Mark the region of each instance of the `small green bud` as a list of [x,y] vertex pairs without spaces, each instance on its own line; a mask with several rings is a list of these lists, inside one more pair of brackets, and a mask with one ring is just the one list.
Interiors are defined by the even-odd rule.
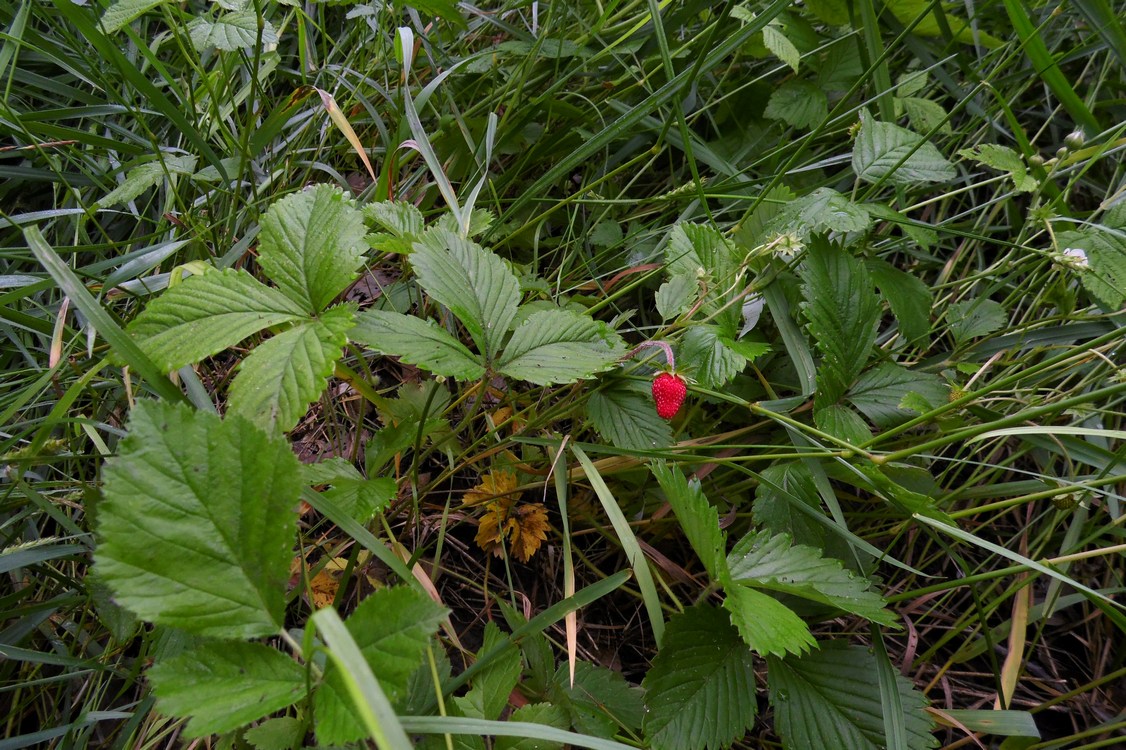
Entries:
[[1085,135],[1080,131],[1075,131],[1064,137],[1064,143],[1067,148],[1073,150],[1078,149],[1083,147],[1085,143]]

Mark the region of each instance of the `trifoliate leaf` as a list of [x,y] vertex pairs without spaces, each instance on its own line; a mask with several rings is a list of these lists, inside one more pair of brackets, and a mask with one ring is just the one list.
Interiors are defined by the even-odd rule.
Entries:
[[440,375],[467,380],[476,380],[483,376],[485,368],[480,358],[433,321],[420,319],[414,316],[375,310],[367,310],[358,317],[357,325],[350,335],[351,339],[385,355],[397,356],[403,361]]
[[715,750],[726,747],[744,734],[754,721],[756,701],[752,654],[723,611],[706,605],[698,605],[671,617],[659,650],[643,682],[648,710],[644,722],[645,734],[653,750]]
[[354,280],[364,254],[364,227],[362,214],[339,188],[319,185],[310,189],[290,195],[274,203],[262,218],[259,251],[259,263],[266,274],[289,296],[311,314],[321,311]]
[[306,688],[305,669],[291,658],[273,648],[257,643],[226,642],[205,644],[158,663],[147,673],[157,697],[157,707],[162,713],[179,718],[189,718],[184,734],[188,737],[199,737],[231,731],[292,704],[304,695]]
[[302,320],[307,315],[300,306],[277,290],[264,285],[245,271],[228,269],[190,276],[150,302],[126,329],[142,349],[162,370],[170,371],[201,360],[237,344],[251,335],[268,327]]
[[605,323],[580,314],[565,310],[536,312],[514,331],[504,350],[498,368],[504,375],[542,385],[574,382],[615,366],[626,349],[619,335]]
[[136,404],[118,456],[106,462],[104,500],[99,506],[96,569],[115,594],[116,601],[151,622],[180,628],[195,634],[223,638],[249,638],[276,633],[283,625],[285,588],[296,531],[296,505],[300,488],[298,464],[286,441],[272,438],[244,419],[193,411],[185,406],[142,401]]
[[[877,750],[886,747],[884,705],[881,699],[876,658],[867,648],[831,642],[821,644],[821,649],[802,656],[769,660],[768,683],[778,729],[787,748],[794,750],[822,750],[826,748],[845,748],[849,750]],[[930,734],[934,723],[925,711],[926,699],[904,678],[896,673],[895,678],[908,740],[907,750],[922,750],[936,746],[938,741]]]
[[858,177],[867,182],[885,181],[898,186],[907,186],[952,180],[956,174],[954,168],[936,148],[916,133],[893,124],[875,120],[862,112],[860,130],[857,136],[852,157],[852,166]]

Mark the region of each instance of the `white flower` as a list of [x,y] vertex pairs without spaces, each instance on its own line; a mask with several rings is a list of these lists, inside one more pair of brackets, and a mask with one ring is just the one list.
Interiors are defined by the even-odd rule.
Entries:
[[1063,249],[1062,253],[1055,257],[1056,262],[1067,267],[1077,269],[1085,269],[1089,266],[1086,252],[1080,248],[1072,248],[1068,247]]

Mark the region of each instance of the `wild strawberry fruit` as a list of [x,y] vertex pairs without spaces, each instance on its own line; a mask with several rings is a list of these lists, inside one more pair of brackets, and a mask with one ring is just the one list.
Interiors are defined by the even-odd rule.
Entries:
[[672,419],[679,411],[686,397],[686,382],[677,374],[666,372],[662,372],[655,377],[652,383],[652,392],[658,415],[664,419]]

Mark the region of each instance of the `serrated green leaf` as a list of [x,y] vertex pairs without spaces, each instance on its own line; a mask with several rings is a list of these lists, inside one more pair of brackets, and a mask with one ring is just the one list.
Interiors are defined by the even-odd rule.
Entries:
[[259,251],[259,263],[265,273],[284,292],[311,314],[321,311],[352,282],[362,261],[365,246],[362,214],[339,188],[319,185],[276,201],[262,218]]
[[672,444],[673,436],[668,422],[657,415],[651,393],[646,385],[627,382],[614,382],[593,392],[586,404],[587,415],[600,435],[614,446],[631,450],[649,450],[665,448]]
[[838,559],[824,557],[817,548],[793,544],[786,534],[773,535],[765,531],[750,533],[738,542],[728,556],[727,563],[731,577],[736,583],[798,596],[833,606],[885,625],[893,625],[896,621],[894,614],[884,608],[884,598],[869,589],[869,582],[844,568]]
[[[1060,232],[1056,238],[1060,249],[1079,249],[1085,253],[1088,267],[1080,270],[1080,279],[1087,291],[1108,311],[1118,311],[1126,301],[1126,231],[1102,225],[1092,225],[1089,229],[1082,231],[1072,231]],[[1117,221],[1116,215],[1109,215],[1110,221]]]
[[792,232],[804,237],[823,232],[864,232],[872,222],[865,206],[855,203],[831,188],[819,188],[810,194],[797,199],[786,205],[779,214],[775,224],[778,232]]
[[473,242],[445,229],[431,228],[415,246],[411,261],[421,285],[432,298],[448,308],[462,323],[488,362],[493,361],[516,313],[520,297],[519,283],[516,277],[500,257]]
[[970,148],[958,150],[959,155],[1000,171],[1008,172],[1013,182],[1016,192],[1030,192],[1036,189],[1039,184],[1036,178],[1030,174],[1021,156],[1010,148],[996,144],[980,144]]
[[1004,327],[1007,321],[1005,310],[998,302],[985,298],[966,300],[952,304],[947,311],[947,325],[957,344],[963,344],[974,338],[990,334]]
[[786,533],[797,543],[822,548],[826,545],[824,527],[794,505],[800,503],[820,514],[820,499],[810,470],[804,463],[796,461],[771,465],[760,473],[761,480],[756,490],[753,512],[756,525],[766,528],[777,534]]
[[721,233],[711,227],[683,222],[678,222],[670,232],[665,251],[668,276],[684,275],[695,279],[702,272],[714,280],[725,280],[733,274],[738,264],[734,247]]
[[946,110],[939,103],[920,97],[908,96],[898,100],[902,105],[913,128],[922,133],[928,133],[932,131],[949,135],[953,130],[948,118]]
[[505,348],[498,369],[507,376],[542,385],[567,383],[586,378],[615,366],[624,352],[625,347],[619,335],[605,323],[567,310],[535,312],[515,331]]
[[439,17],[462,29],[467,29],[468,25],[459,10],[457,0],[409,0],[409,2],[402,0],[395,0],[395,5],[401,7],[411,7],[423,13]]
[[873,434],[861,416],[847,406],[837,403],[816,406],[814,412],[814,423],[819,430],[845,441],[852,445],[862,445],[872,438]]
[[229,413],[244,417],[268,432],[286,432],[294,427],[324,390],[347,341],[346,333],[354,324],[354,306],[341,305],[322,313],[319,318],[283,332],[265,341],[242,360],[229,392]]
[[112,34],[150,10],[171,1],[169,0],[120,0],[106,9],[101,18],[101,26],[104,34]]
[[[401,586],[377,590],[365,599],[347,619],[346,626],[389,700],[393,701],[406,690],[409,678],[422,662],[427,645],[448,612],[425,595],[410,587]],[[317,738],[322,745],[337,745],[358,740],[366,736],[366,731],[355,714],[347,688],[335,665],[330,663],[325,669],[324,680],[316,692],[314,700]]]
[[414,239],[421,235],[425,228],[424,217],[420,210],[412,204],[404,201],[383,201],[366,204],[363,209],[365,217],[373,221],[395,237]]
[[731,624],[723,611],[706,605],[697,605],[671,617],[659,650],[643,682],[648,710],[644,722],[645,733],[653,750],[713,750],[728,746],[753,724],[755,715],[755,679],[751,652]]
[[244,735],[246,741],[257,750],[292,750],[303,742],[306,729],[304,721],[296,717],[288,716],[269,719],[246,731]]
[[886,181],[897,186],[907,186],[952,180],[956,174],[954,168],[936,148],[916,133],[893,124],[875,120],[862,112],[860,130],[857,136],[852,156],[852,167],[861,180],[868,182]]
[[849,7],[846,0],[807,0],[804,4],[815,16],[829,25],[842,26],[849,24]]
[[680,273],[672,276],[660,286],[655,296],[655,307],[663,320],[672,320],[687,312],[696,298],[699,287],[697,276]]
[[216,638],[249,638],[276,633],[283,625],[285,588],[296,531],[296,507],[300,486],[298,463],[286,441],[270,437],[238,416],[224,420],[209,412],[194,412],[186,406],[141,401],[135,406],[118,456],[106,462],[104,500],[99,505],[96,569],[115,594],[116,601],[149,621]]
[[[542,724],[560,729],[568,729],[570,725],[564,711],[559,707],[546,703],[524,705],[512,712],[510,720],[517,722],[528,722]],[[494,745],[495,750],[560,750],[564,747],[563,743],[530,738],[498,737]]]
[[[215,48],[225,51],[233,51],[253,49],[259,37],[259,17],[255,10],[250,9],[222,14],[214,20],[203,16],[197,17],[187,26],[193,46],[200,52],[206,52]],[[261,41],[263,45],[276,44],[278,40],[276,32],[268,20],[262,19]]]
[[245,271],[229,269],[188,277],[151,302],[126,328],[138,345],[162,370],[170,371],[201,360],[233,346],[253,334],[268,327],[302,320],[306,316],[302,308],[278,291],[262,284]]
[[724,584],[725,598],[723,607],[730,613],[731,623],[736,627],[746,646],[763,655],[774,654],[799,653],[815,646],[816,642],[807,626],[796,613],[769,595],[730,581]]
[[670,467],[663,461],[654,461],[649,467],[663,490],[689,542],[713,580],[718,577],[724,564],[724,552],[726,548],[726,536],[720,528],[718,511],[712,506],[704,495],[698,480],[689,481],[680,469],[674,466]]
[[914,412],[904,409],[901,405],[908,394],[915,393],[922,397],[931,409],[947,401],[948,388],[938,376],[934,374],[909,370],[893,363],[882,363],[860,376],[846,396],[851,403],[880,428],[889,428],[915,416]]
[[226,642],[206,644],[158,663],[146,673],[157,697],[157,707],[162,713],[179,718],[190,718],[183,733],[188,737],[199,737],[231,731],[290,705],[302,697],[306,690],[305,669],[291,658],[273,648],[257,643]]
[[776,237],[779,232],[777,228],[779,217],[788,205],[795,197],[792,191],[783,185],[777,185],[769,190],[758,205],[744,217],[734,235],[737,246],[745,253],[760,247]]
[[523,667],[522,655],[493,621],[486,625],[482,645],[478,652],[478,659],[506,644],[510,646],[491,659],[485,668],[478,672],[474,677],[470,691],[463,697],[454,699],[467,717],[492,720],[499,717],[508,703],[508,699],[518,680]]
[[302,465],[302,481],[307,486],[332,485],[322,494],[347,512],[349,516],[365,524],[374,514],[383,509],[397,493],[397,482],[392,478],[365,479],[355,467],[344,459],[336,457],[319,463]]
[[826,93],[818,86],[807,81],[793,80],[783,84],[772,93],[764,113],[765,117],[776,120],[780,120],[796,128],[807,129],[819,124],[828,117],[828,99]]
[[385,355],[397,356],[403,361],[440,375],[467,380],[476,380],[483,376],[485,369],[483,362],[459,341],[433,321],[420,319],[414,316],[374,310],[367,310],[359,316],[356,326],[349,335],[351,339]]
[[720,388],[743,370],[748,360],[724,343],[724,334],[718,327],[709,325],[696,325],[688,329],[682,339],[678,348],[678,356],[684,371],[706,388]]
[[817,373],[819,403],[829,404],[838,401],[862,370],[868,359],[874,344],[880,315],[879,302],[863,264],[839,246],[818,237],[812,241],[801,271],[805,301],[801,306],[807,321],[807,327],[823,357]]
[[792,68],[794,72],[798,71],[800,60],[800,53],[794,43],[787,38],[781,27],[771,24],[763,28],[763,43],[777,58]]
[[865,265],[875,284],[888,303],[899,324],[900,330],[907,341],[925,348],[930,328],[930,314],[933,303],[931,289],[917,277],[901,270],[882,260],[875,259],[867,261]]
[[198,157],[190,155],[174,156],[162,153],[161,159],[147,162],[129,170],[125,179],[121,184],[97,202],[97,206],[104,207],[132,201],[148,189],[160,184],[171,175],[189,175],[194,172]]
[[567,664],[561,664],[555,673],[548,690],[548,697],[566,713],[577,732],[610,739],[621,729],[632,732],[640,728],[645,714],[644,692],[639,688],[628,683],[620,673],[604,667],[599,667],[581,660],[576,663],[574,685],[570,683],[569,670]]
[[[822,750],[827,747],[845,750],[878,750],[887,746],[875,656],[863,647],[850,647],[840,642],[821,643],[821,649],[802,656],[769,660],[768,683],[778,729],[787,748],[794,750]],[[933,722],[925,711],[926,700],[904,677],[895,675],[904,714],[909,750],[922,750],[938,745],[931,733]]]

